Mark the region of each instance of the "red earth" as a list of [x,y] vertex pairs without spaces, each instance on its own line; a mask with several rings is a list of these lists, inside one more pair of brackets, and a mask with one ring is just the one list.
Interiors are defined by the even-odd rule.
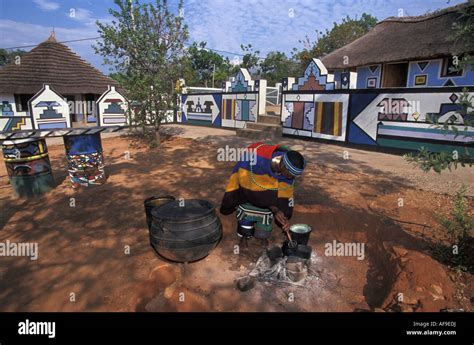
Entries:
[[[438,311],[445,308],[472,310],[473,283],[472,274],[454,272],[433,258],[428,246],[443,236],[433,212],[447,213],[446,205],[452,205],[452,196],[423,190],[394,174],[354,162],[343,165],[325,164],[321,154],[315,164],[310,161],[303,177],[296,186],[294,223],[306,223],[313,227],[310,243],[317,255],[313,268],[317,278],[307,288],[258,281],[253,289],[243,292],[236,288],[235,280],[247,273],[264,249],[258,240],[250,240],[249,249],[234,253],[238,240],[234,233],[236,222],[233,216],[219,215],[223,224],[224,236],[217,248],[203,260],[185,265],[167,262],[155,254],[149,243],[143,203],[148,196],[172,194],[176,197],[207,199],[218,208],[233,162],[217,162],[216,149],[226,144],[228,140],[201,140],[176,137],[168,138],[160,148],[151,149],[133,137],[103,138],[104,155],[108,180],[104,185],[72,190],[67,177],[64,149],[61,144],[48,147],[57,187],[39,200],[14,199],[4,165],[0,166],[0,242],[37,242],[39,247],[39,257],[35,262],[26,257],[0,257],[0,310],[5,311],[343,311],[366,310]],[[365,243],[365,258],[325,256],[325,243],[340,242]],[[280,244],[285,239],[280,229],[275,228],[269,244]],[[403,207],[399,207],[399,198],[403,198]],[[71,197],[75,202],[75,207],[71,207]]]

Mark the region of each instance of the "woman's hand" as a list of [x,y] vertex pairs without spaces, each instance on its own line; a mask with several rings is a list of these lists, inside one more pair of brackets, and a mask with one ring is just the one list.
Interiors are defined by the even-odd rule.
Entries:
[[282,226],[282,228],[285,232],[289,231],[290,225],[289,221],[286,217],[282,211],[275,207],[272,207],[271,209],[275,216],[275,218]]

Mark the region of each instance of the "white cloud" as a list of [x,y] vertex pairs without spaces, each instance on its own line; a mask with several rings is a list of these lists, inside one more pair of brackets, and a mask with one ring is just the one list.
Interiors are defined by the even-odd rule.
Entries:
[[44,11],[52,11],[57,10],[60,6],[60,4],[59,3],[47,0],[34,0],[34,2],[38,7],[39,8]]
[[67,14],[67,16],[74,20],[88,24],[87,23],[95,22],[92,11],[82,8],[71,8]]
[[[429,9],[442,8],[459,3],[464,0],[452,0],[448,6],[445,0],[418,1],[408,0],[289,0],[282,1],[274,0],[241,0],[237,1],[223,0],[188,0],[184,2],[185,13],[185,20],[189,27],[191,41],[206,41],[209,48],[229,51],[242,54],[240,45],[249,43],[264,56],[272,50],[284,51],[289,56],[293,47],[300,49],[304,46],[298,40],[304,40],[306,35],[314,42],[317,37],[317,32],[332,28],[334,22],[340,22],[348,15],[352,18],[356,16],[360,17],[362,13],[369,13],[381,20],[391,16],[397,16],[400,7],[411,15],[418,15]],[[229,55],[230,60],[234,56]]]

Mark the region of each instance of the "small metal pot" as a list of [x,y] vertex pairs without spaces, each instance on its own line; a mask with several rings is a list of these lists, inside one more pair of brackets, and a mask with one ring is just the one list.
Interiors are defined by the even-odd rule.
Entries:
[[291,225],[289,230],[291,234],[291,238],[301,245],[307,245],[312,230],[311,226],[310,226],[306,224],[294,224],[292,225]]

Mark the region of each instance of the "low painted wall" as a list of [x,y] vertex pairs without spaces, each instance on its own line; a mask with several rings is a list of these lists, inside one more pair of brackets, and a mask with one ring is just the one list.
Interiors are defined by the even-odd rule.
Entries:
[[[465,129],[464,118],[458,113],[461,108],[458,103],[462,87],[455,88],[422,88],[357,90],[283,91],[281,119],[284,133],[304,137],[308,137],[387,148],[414,150],[424,147],[434,152],[458,150],[463,152],[468,149],[470,155],[474,155],[474,127],[467,127],[468,136],[463,135]],[[456,136],[426,122],[427,116],[437,118],[441,124],[451,118],[456,120],[456,127],[462,135]],[[474,97],[474,88],[470,88],[470,94]]]
[[241,92],[222,93],[181,95],[181,123],[194,124],[217,127],[240,128],[244,128],[246,122],[256,122],[258,118],[259,100],[259,94],[257,91]]

